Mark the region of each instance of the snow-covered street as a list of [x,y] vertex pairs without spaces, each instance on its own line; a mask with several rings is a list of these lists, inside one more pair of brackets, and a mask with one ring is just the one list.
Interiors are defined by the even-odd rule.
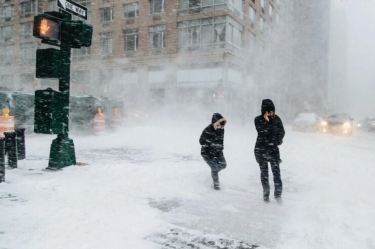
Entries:
[[45,171],[48,161],[50,145],[55,135],[26,135],[26,149],[27,159],[18,162],[18,169],[6,170],[6,183],[0,184],[0,249],[53,249],[182,248],[321,248],[375,248],[374,228],[375,220],[374,176],[375,172],[375,134],[358,132],[351,137],[294,132],[287,126],[283,144],[280,148],[282,161],[281,172],[284,188],[282,205],[273,200],[268,204],[263,202],[259,167],[254,159],[255,129],[252,124],[245,127],[233,125],[229,122],[225,129],[224,152],[228,165],[220,174],[221,190],[214,190],[209,168],[200,155],[199,135],[208,123],[186,123],[167,124],[159,123],[155,126],[126,127],[121,132],[95,136],[70,135],[75,145],[77,161],[89,164],[85,166],[72,166],[56,172]]

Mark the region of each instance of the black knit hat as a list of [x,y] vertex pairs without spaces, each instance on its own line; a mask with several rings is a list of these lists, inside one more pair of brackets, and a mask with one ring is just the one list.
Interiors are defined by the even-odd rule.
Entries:
[[263,99],[262,101],[261,112],[263,116],[266,113],[264,112],[268,112],[272,111],[275,112],[275,107],[271,99]]

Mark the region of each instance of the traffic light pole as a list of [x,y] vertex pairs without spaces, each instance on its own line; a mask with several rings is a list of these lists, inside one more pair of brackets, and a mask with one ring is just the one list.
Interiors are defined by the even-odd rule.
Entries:
[[[73,140],[68,138],[69,123],[65,124],[61,124],[64,126],[62,134],[58,134],[56,139],[53,140],[51,145],[48,169],[56,170],[64,167],[76,164],[75,150]],[[63,41],[62,41],[60,45],[60,49],[63,74],[62,72],[63,77],[59,79],[59,91],[64,95],[62,104],[63,108],[69,109],[70,85],[70,60],[71,50],[70,45]],[[66,121],[69,122],[69,117]],[[68,110],[67,114],[70,115]]]

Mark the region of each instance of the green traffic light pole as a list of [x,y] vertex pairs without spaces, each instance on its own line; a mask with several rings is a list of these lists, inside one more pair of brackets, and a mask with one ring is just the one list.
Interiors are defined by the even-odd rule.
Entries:
[[[63,94],[63,98],[62,109],[68,110],[67,113],[68,117],[67,120],[68,124],[62,124],[63,127],[62,134],[58,134],[56,139],[53,140],[51,145],[48,169],[56,170],[67,166],[76,165],[76,159],[74,145],[73,140],[68,138],[69,125],[69,108],[70,86],[70,61],[71,49],[69,44],[63,38],[60,45],[60,49],[62,64],[62,69],[61,67],[63,77],[59,79],[59,91]],[[63,112],[65,111],[61,110]]]

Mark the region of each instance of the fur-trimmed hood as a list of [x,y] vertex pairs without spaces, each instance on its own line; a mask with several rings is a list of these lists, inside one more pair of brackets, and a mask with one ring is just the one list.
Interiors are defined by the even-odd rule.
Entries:
[[219,113],[214,113],[212,119],[212,123],[215,129],[216,130],[219,124],[221,124],[223,128],[224,128],[227,122],[227,120]]

